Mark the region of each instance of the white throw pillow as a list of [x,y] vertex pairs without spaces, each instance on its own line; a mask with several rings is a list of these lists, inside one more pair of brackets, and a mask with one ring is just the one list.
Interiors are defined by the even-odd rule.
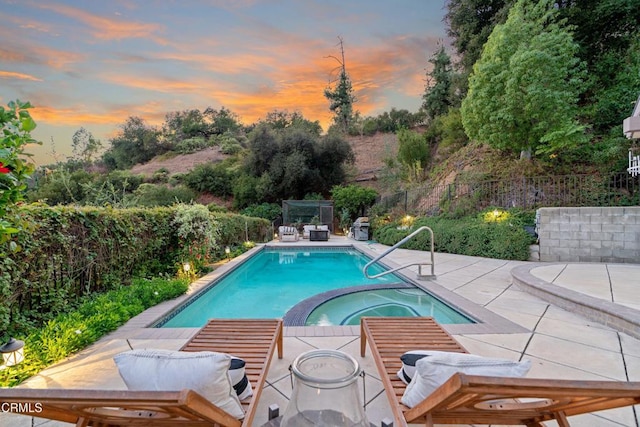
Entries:
[[433,353],[433,351],[417,350],[409,351],[405,353],[401,356],[402,368],[398,371],[397,375],[404,383],[408,385],[411,381],[415,374],[416,368],[416,362],[420,359],[428,356]]
[[245,360],[232,356],[230,364],[229,372],[232,386],[239,399],[243,400],[252,396],[253,394],[251,385],[245,373]]
[[229,370],[231,362],[231,356],[223,353],[209,352],[183,352],[157,349],[159,350],[134,350],[121,353],[115,356],[114,360],[125,383],[130,390],[173,391],[178,391],[184,389],[192,389],[234,417],[240,419],[244,418],[244,412],[231,383]]
[[489,358],[462,353],[432,351],[428,356],[416,361],[416,374],[406,389],[401,402],[409,407],[415,406],[432,393],[455,373],[459,372],[471,375],[477,375],[507,377],[522,377],[528,372],[531,366],[531,361],[527,360],[520,362],[503,359]]

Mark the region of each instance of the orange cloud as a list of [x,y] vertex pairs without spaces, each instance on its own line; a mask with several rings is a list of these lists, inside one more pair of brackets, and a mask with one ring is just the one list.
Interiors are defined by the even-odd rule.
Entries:
[[119,116],[114,112],[103,114],[90,112],[83,106],[63,108],[57,108],[45,105],[46,106],[37,106],[30,112],[36,123],[45,123],[57,126],[83,126],[86,124],[116,124],[123,121],[127,116]]
[[65,108],[59,108],[48,105],[37,105],[31,110],[31,114],[37,123],[45,123],[56,126],[76,126],[78,127],[90,125],[116,125],[121,124],[130,116],[139,116],[147,120],[163,120],[166,111],[162,111],[164,105],[159,102],[150,102],[133,107],[124,105],[113,106],[109,109],[103,112],[96,112],[94,107],[83,105],[77,105]]
[[42,2],[37,4],[41,8],[49,10],[59,14],[64,15],[81,22],[91,28],[93,37],[102,40],[118,40],[130,38],[146,38],[151,39],[161,44],[168,44],[166,40],[154,35],[162,29],[161,25],[148,23],[129,21],[118,19],[111,19],[84,11],[74,7],[48,2]]
[[195,93],[202,89],[203,82],[192,80],[189,81],[180,79],[164,77],[148,76],[143,77],[135,75],[113,74],[103,76],[103,80],[116,85],[157,92],[178,94]]
[[32,64],[43,64],[56,69],[62,69],[66,68],[72,64],[82,61],[87,55],[78,53],[59,50],[35,45],[33,46],[17,46],[14,48],[0,48],[0,60],[7,63]]
[[0,78],[9,79],[29,80],[32,81],[41,81],[43,80],[27,74],[15,72],[5,71],[0,70]]

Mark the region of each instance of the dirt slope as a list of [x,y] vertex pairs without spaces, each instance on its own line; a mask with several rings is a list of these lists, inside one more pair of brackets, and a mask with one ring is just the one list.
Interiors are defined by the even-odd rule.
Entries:
[[147,163],[135,165],[130,171],[134,174],[152,175],[157,171],[162,168],[168,169],[170,175],[189,172],[198,164],[212,162],[218,162],[224,159],[228,156],[220,152],[219,147],[211,147],[204,150],[194,153],[166,158],[162,156],[158,156]]
[[[357,136],[347,138],[354,151],[355,157],[356,181],[366,181],[374,178],[376,173],[380,171],[384,165],[384,159],[388,157],[395,157],[397,152],[397,137],[393,134],[379,134],[361,137]],[[218,147],[212,147],[195,153],[170,157],[159,156],[147,163],[134,166],[131,170],[132,173],[150,176],[160,169],[163,168],[169,171],[169,175],[188,172],[200,163],[218,162],[228,157],[220,152]]]

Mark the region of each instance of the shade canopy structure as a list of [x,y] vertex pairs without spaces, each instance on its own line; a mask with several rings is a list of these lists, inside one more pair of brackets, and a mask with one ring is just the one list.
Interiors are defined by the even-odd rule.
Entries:
[[634,107],[632,115],[623,121],[623,132],[626,137],[630,139],[640,139],[640,95]]
[[328,225],[331,231],[333,227],[333,201],[329,200],[283,200],[282,207],[283,223],[287,225],[298,222],[305,224],[311,223],[313,217],[318,217],[320,224]]

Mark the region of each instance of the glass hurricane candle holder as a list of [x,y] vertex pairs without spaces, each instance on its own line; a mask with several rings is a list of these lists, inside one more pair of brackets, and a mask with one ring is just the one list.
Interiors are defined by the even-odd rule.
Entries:
[[285,409],[281,423],[281,427],[302,427],[309,426],[338,427],[369,427],[361,400],[359,396],[357,380],[362,371],[357,361],[350,356],[342,352],[334,350],[312,350],[298,356],[293,362],[291,369],[294,379],[293,391],[290,401]]

